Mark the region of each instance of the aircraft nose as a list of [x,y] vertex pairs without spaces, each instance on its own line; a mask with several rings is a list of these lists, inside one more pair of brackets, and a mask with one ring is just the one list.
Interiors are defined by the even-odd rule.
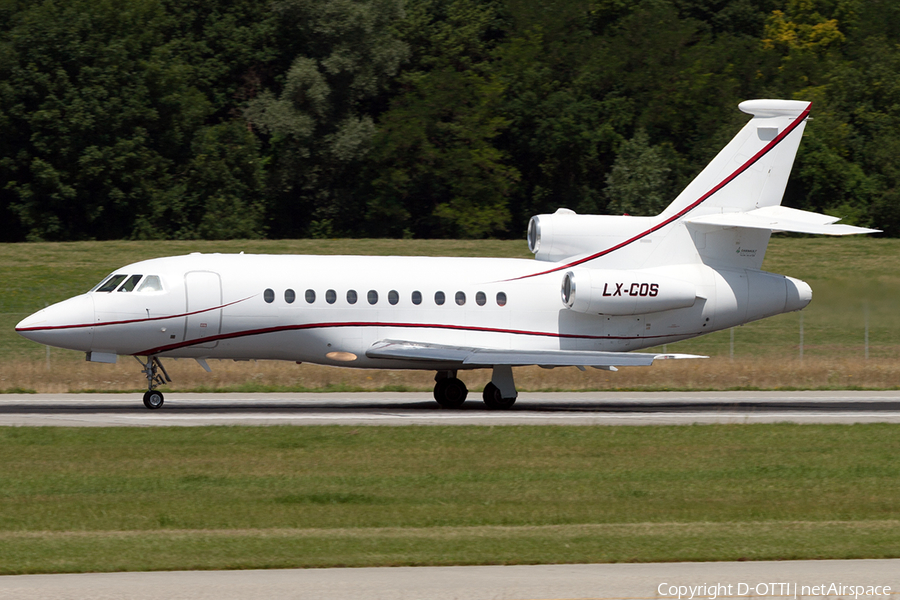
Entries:
[[785,311],[797,311],[803,309],[811,302],[812,296],[812,291],[810,286],[804,281],[790,277],[786,277],[787,293],[787,297]]
[[83,294],[52,305],[35,313],[24,319],[16,325],[16,332],[30,340],[46,345],[75,350],[90,351],[93,335],[93,325],[95,321],[93,299],[89,294]]

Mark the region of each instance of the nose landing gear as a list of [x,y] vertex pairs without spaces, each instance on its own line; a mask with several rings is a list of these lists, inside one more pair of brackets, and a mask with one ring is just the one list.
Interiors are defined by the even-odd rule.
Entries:
[[147,377],[148,385],[148,390],[143,397],[143,402],[146,408],[153,410],[161,408],[164,402],[164,398],[163,394],[154,388],[172,381],[159,359],[155,356],[147,357],[147,363],[142,362],[136,355],[135,359],[143,366],[142,372]]
[[164,397],[161,392],[154,390],[146,391],[143,397],[143,402],[146,408],[151,409],[156,409],[161,408],[164,402]]

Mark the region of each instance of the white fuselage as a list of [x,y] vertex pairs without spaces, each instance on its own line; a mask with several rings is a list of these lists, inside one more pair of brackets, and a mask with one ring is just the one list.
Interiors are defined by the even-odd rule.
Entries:
[[[563,303],[559,289],[565,272],[545,262],[521,259],[471,258],[196,254],[143,261],[115,271],[120,275],[158,276],[162,290],[104,291],[92,291],[46,308],[21,322],[16,330],[37,342],[103,355],[127,355],[238,359],[273,359],[367,368],[440,368],[440,364],[367,358],[366,350],[379,340],[404,340],[454,346],[551,350],[629,351],[669,343],[805,306],[809,297],[790,303],[785,294],[785,282],[804,283],[751,269],[714,269],[700,262],[638,271],[639,282],[623,279],[619,294],[635,293],[636,315],[610,315],[576,312]],[[689,282],[696,291],[696,301],[687,308],[641,313],[640,284],[653,285],[654,278]]]
[[663,212],[655,216],[578,215],[567,209],[533,217],[527,230],[528,244],[536,259],[339,256],[193,255],[148,260],[121,268],[91,291],[47,308],[23,320],[15,329],[36,342],[84,351],[89,361],[114,362],[117,355],[140,355],[149,386],[143,402],[150,409],[162,407],[163,397],[155,388],[169,380],[158,357],[188,357],[198,359],[272,359],[366,368],[436,369],[434,398],[444,408],[459,408],[469,392],[457,376],[458,369],[492,368],[492,376],[481,395],[488,409],[509,409],[517,396],[511,367],[528,365],[594,367],[647,366],[657,359],[691,356],[627,352],[674,342],[805,307],[811,300],[811,288],[800,280],[760,271],[772,231],[833,235],[864,234],[875,230],[835,224],[839,218],[780,206],[781,201],[811,107],[806,101],[762,99],[743,102],[738,108],[753,117]]

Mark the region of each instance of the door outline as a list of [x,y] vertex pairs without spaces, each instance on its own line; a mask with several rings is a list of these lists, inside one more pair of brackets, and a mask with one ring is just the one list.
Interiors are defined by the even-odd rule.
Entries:
[[[185,273],[185,308],[184,342],[221,335],[222,321],[222,307],[223,302],[221,278],[218,272],[199,270]],[[193,344],[197,348],[214,348],[219,344],[217,340],[213,342]],[[206,310],[214,307],[218,307],[213,310]]]

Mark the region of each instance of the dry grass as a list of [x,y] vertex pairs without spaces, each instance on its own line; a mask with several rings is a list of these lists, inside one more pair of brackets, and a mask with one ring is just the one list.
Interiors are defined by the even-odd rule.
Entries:
[[[900,389],[900,314],[896,309],[896,298],[900,296],[900,267],[896,261],[900,240],[866,238],[818,239],[773,238],[764,265],[765,269],[806,279],[814,289],[814,301],[804,312],[781,315],[734,329],[733,362],[729,330],[669,345],[667,351],[714,356],[707,361],[677,361],[612,373],[589,370],[582,374],[571,368],[548,371],[535,368],[516,369],[517,384],[521,390],[710,389],[839,388]],[[225,252],[387,254],[525,257],[528,253],[524,241],[388,240],[278,240],[262,241],[196,242],[95,242],[0,245],[0,368],[0,391],[23,389],[45,392],[138,390],[145,386],[136,361],[123,356],[117,365],[85,364],[81,354],[53,349],[48,370],[44,348],[15,334],[14,325],[22,318],[45,305],[83,291],[117,266],[135,260],[194,251]],[[239,363],[211,361],[213,372],[209,375],[191,360],[164,360],[175,381],[169,390],[271,391],[346,390],[431,390],[433,372],[361,371],[285,363]],[[462,375],[471,390],[480,390],[490,375],[486,370]],[[802,315],[806,358],[801,364],[797,359]],[[870,360],[863,360],[867,326]]]
[[[614,373],[589,369],[585,373],[571,368],[547,369],[524,367],[515,370],[517,386],[522,391],[791,389],[900,389],[900,362],[893,359],[832,358],[813,356],[804,360],[743,357],[731,361],[727,357],[701,360],[661,361],[649,368],[624,368]],[[213,372],[207,373],[193,360],[164,360],[174,382],[165,388],[170,391],[367,391],[429,391],[433,385],[433,373],[429,371],[360,370],[270,361],[247,362],[209,361]],[[138,390],[145,386],[137,361],[122,357],[116,365],[88,363],[67,357],[51,358],[51,370],[44,361],[5,361],[0,364],[0,391],[33,391],[41,393]],[[459,374],[473,393],[481,389],[490,378],[490,370],[479,370]]]

